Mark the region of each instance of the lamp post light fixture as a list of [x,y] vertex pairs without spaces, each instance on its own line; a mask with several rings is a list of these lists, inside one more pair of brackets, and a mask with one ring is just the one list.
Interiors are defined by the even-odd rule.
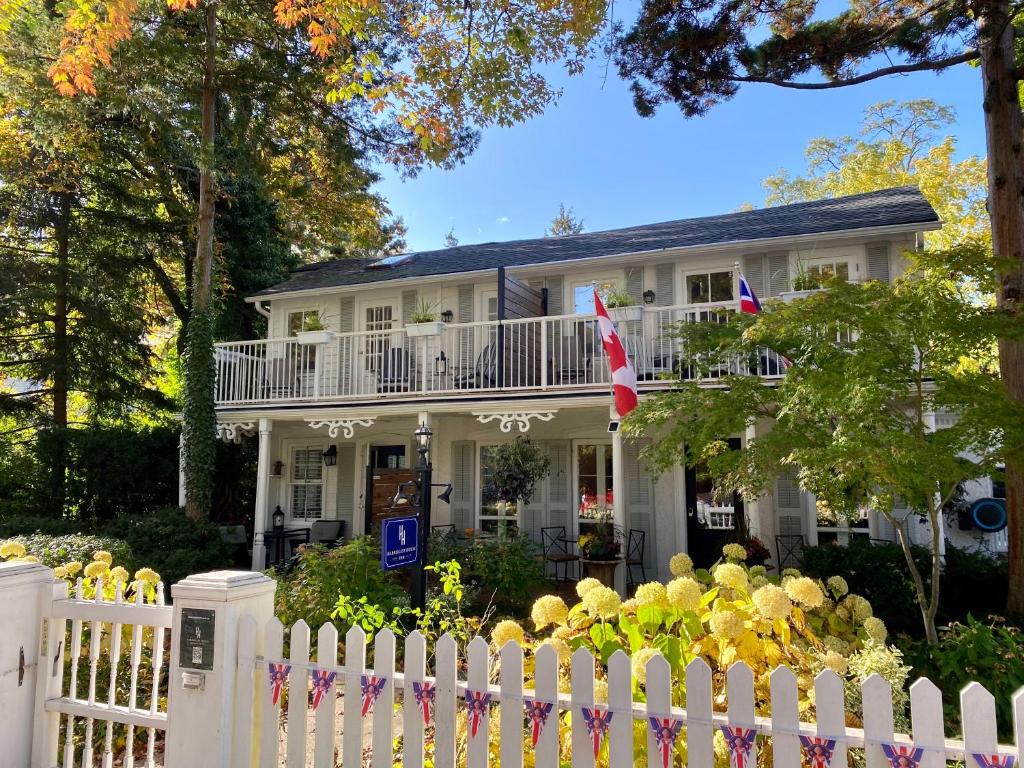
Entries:
[[278,504],[272,514],[272,528],[279,531],[284,529],[285,515],[280,506]]
[[432,432],[428,425],[424,423],[418,426],[413,435],[416,444],[416,448],[419,458],[417,468],[424,468],[430,466],[429,454],[432,436]]

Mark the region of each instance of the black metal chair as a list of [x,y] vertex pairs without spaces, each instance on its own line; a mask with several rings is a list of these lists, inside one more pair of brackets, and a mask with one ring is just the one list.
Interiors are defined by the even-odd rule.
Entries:
[[378,392],[408,392],[412,386],[412,372],[413,368],[411,356],[408,350],[398,347],[389,347],[382,355],[380,361],[380,367],[378,371]]
[[778,566],[780,570],[791,567],[798,568],[802,566],[803,556],[803,552],[805,545],[804,537],[801,535],[778,535],[775,537],[776,543],[776,549]]
[[[638,529],[629,529],[628,534],[625,563],[627,578],[627,589],[631,590],[634,586],[648,582],[644,563],[646,531]],[[637,582],[634,576],[634,568],[640,568],[641,581]]]
[[[550,526],[541,529],[543,556],[546,570],[547,563],[553,563],[555,581],[569,581],[569,568],[574,565],[578,566],[580,556],[569,551],[569,544],[565,535],[565,526]],[[559,579],[559,566],[563,568],[563,578]]]
[[454,385],[456,389],[489,388],[497,385],[497,350],[495,345],[489,343],[483,349],[478,357],[473,370],[465,373],[456,379]]

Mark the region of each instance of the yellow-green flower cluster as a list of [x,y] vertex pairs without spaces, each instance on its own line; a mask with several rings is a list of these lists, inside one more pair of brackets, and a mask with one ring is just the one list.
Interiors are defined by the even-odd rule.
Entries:
[[749,585],[747,574],[743,567],[735,563],[723,563],[716,567],[714,573],[714,579],[719,585],[741,591],[749,591]]
[[156,571],[150,568],[141,568],[135,572],[135,579],[143,583],[155,585],[160,582],[160,576]]
[[733,639],[738,637],[743,632],[745,624],[743,617],[735,611],[725,609],[712,612],[709,622],[710,628],[713,635],[719,638],[726,639]]
[[104,562],[108,567],[112,564],[113,558],[110,552],[101,550],[95,552],[93,556],[93,560],[99,562]]
[[689,555],[682,553],[677,553],[670,558],[669,564],[669,568],[672,575],[677,577],[686,575],[692,573],[693,569],[693,562]]
[[762,617],[771,621],[788,618],[791,614],[792,606],[790,599],[785,590],[773,584],[765,584],[754,591],[751,598],[757,611]]
[[819,586],[813,579],[801,576],[793,579],[785,584],[785,590],[788,596],[795,602],[812,609],[820,607],[824,601],[824,594]]
[[112,583],[123,583],[127,581],[129,575],[127,570],[122,566],[116,566],[110,570],[109,578]]
[[82,571],[83,567],[82,563],[78,561],[71,561],[64,566],[66,573],[68,577],[75,577],[78,573]]
[[534,622],[536,630],[540,630],[550,625],[563,625],[567,619],[568,609],[563,599],[556,595],[546,595],[539,598],[534,604],[531,611],[531,617]]
[[631,663],[633,676],[638,682],[642,684],[646,682],[647,670],[647,663],[659,653],[654,647],[644,647],[635,652],[631,659]]
[[91,579],[103,578],[105,581],[109,570],[108,563],[101,560],[95,560],[84,567],[84,576]]
[[603,586],[601,582],[595,578],[588,577],[578,581],[576,588],[577,595],[582,599],[588,591],[596,587]]
[[884,623],[881,619],[872,616],[864,620],[863,627],[869,638],[878,643],[884,643],[887,637],[887,629]]
[[820,661],[824,667],[833,671],[840,675],[845,675],[847,671],[848,666],[846,658],[838,652],[832,650],[828,650],[820,656]]
[[621,599],[617,592],[598,583],[598,585],[587,589],[583,595],[581,601],[585,611],[590,615],[596,618],[607,619],[614,618],[619,612],[621,605]]
[[699,608],[702,596],[700,584],[691,577],[677,577],[668,583],[666,590],[670,605],[681,610],[695,611]]
[[747,554],[745,547],[737,543],[727,543],[722,550],[723,556],[730,560],[734,561],[741,562],[746,560]]
[[570,662],[572,652],[570,647],[565,641],[558,638],[553,637],[545,639],[538,644],[538,649],[542,646],[547,645],[551,646],[555,651],[559,662],[566,665]]
[[638,586],[635,593],[635,598],[638,606],[653,605],[664,607],[668,607],[669,601],[665,585],[659,582],[649,582]]
[[525,635],[521,626],[515,620],[503,620],[496,624],[491,634],[492,641],[497,648],[501,648],[511,640],[521,645],[525,642]]
[[5,559],[14,558],[19,558],[25,555],[26,550],[23,544],[19,542],[11,540],[9,540],[0,544],[0,557]]
[[829,578],[826,583],[828,588],[836,598],[842,597],[849,592],[849,588],[845,579],[841,576],[836,575]]

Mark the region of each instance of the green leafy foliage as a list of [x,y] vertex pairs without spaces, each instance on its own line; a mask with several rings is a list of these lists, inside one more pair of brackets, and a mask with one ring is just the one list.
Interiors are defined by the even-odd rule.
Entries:
[[550,473],[550,460],[543,448],[524,437],[520,436],[513,441],[487,448],[486,466],[489,471],[490,481],[483,490],[486,497],[508,503],[515,503],[521,500],[525,505],[530,502],[537,483]]
[[96,551],[105,551],[110,553],[115,561],[131,572],[141,566],[128,544],[123,540],[111,536],[84,534],[55,535],[40,533],[12,535],[7,540],[22,543],[27,553],[36,557],[45,565],[54,568],[64,565],[69,562],[90,563]]

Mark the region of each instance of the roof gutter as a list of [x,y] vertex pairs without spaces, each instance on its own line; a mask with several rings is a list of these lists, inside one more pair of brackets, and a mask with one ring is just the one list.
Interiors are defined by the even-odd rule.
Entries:
[[[520,273],[560,265],[588,265],[615,258],[625,258],[632,261],[655,255],[684,254],[695,251],[714,253],[742,248],[747,249],[765,249],[784,244],[800,245],[822,241],[843,239],[855,236],[862,237],[875,237],[912,232],[934,231],[942,228],[942,221],[933,221],[871,227],[863,227],[825,232],[731,241],[717,243],[661,248],[638,251],[628,251],[587,258],[556,260],[518,265],[504,265],[505,269]],[[448,272],[435,275],[415,276],[351,285],[329,286],[284,292],[277,294],[248,297],[244,300],[251,303],[302,296],[360,290],[385,283],[395,285],[414,283],[450,281],[455,276],[463,277],[478,276],[496,272],[498,267],[462,272]]]

